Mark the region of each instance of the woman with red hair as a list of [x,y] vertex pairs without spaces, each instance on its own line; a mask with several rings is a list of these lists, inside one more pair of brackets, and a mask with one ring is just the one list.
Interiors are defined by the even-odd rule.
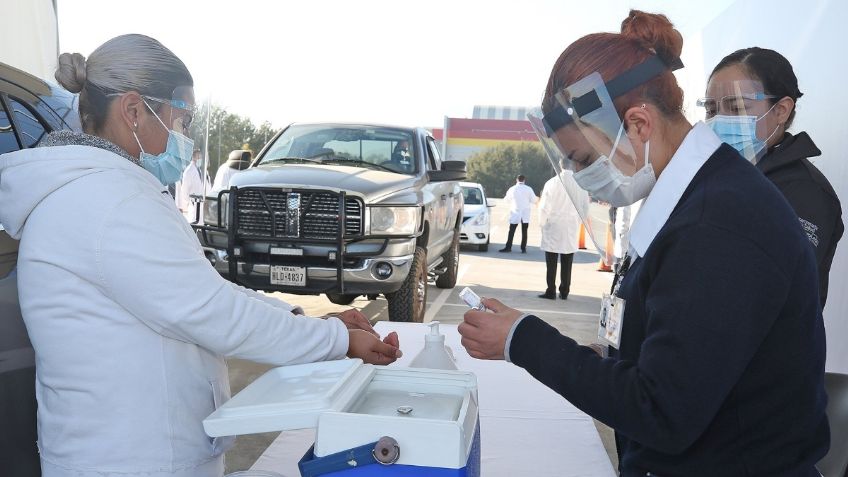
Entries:
[[610,346],[601,353],[576,343],[539,318],[511,308],[494,299],[484,299],[487,311],[468,311],[459,329],[469,354],[480,359],[506,359],[523,368],[579,408],[616,430],[621,476],[745,476],[754,475],[818,476],[815,465],[828,451],[829,439],[823,383],[825,350],[824,329],[819,303],[815,258],[791,208],[764,176],[702,122],[691,126],[682,113],[683,94],[671,72],[681,65],[682,38],[665,16],[631,11],[619,33],[592,33],[569,45],[554,65],[540,110],[528,116],[554,165],[562,161],[573,173],[573,181],[562,184],[569,194],[582,187],[594,199],[620,208],[645,199],[631,229],[630,247],[616,275],[610,295],[603,296],[598,335]]

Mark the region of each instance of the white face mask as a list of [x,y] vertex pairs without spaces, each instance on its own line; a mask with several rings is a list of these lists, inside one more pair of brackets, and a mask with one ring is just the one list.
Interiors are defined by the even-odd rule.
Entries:
[[588,167],[580,171],[575,172],[573,176],[578,185],[589,193],[593,198],[610,204],[615,207],[621,207],[630,205],[648,196],[656,182],[656,176],[649,160],[649,140],[645,145],[645,165],[632,176],[626,176],[617,169],[607,156],[602,156]]

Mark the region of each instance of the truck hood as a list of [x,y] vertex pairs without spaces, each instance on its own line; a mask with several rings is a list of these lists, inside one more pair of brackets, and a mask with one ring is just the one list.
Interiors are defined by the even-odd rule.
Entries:
[[230,186],[243,187],[253,186],[266,187],[314,188],[328,190],[353,192],[361,196],[369,203],[377,202],[394,193],[414,187],[423,178],[384,171],[340,165],[296,164],[282,164],[253,167],[234,175],[230,182]]

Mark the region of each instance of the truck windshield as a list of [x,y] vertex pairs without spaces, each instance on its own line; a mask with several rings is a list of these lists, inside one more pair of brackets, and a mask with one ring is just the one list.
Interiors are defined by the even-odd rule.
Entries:
[[260,165],[275,162],[315,162],[330,164],[340,164],[373,168],[404,174],[416,174],[418,170],[411,131],[400,129],[364,126],[294,125],[288,128],[277,138],[260,160]]

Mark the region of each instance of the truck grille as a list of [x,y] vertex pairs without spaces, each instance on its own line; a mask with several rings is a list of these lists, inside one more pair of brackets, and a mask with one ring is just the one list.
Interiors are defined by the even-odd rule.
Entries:
[[[237,191],[238,196],[238,234],[244,236],[271,238],[289,238],[331,240],[338,238],[339,214],[339,194],[327,191],[294,191],[288,192],[272,189],[242,189]],[[364,215],[362,201],[353,197],[345,197],[345,238],[363,235]]]

